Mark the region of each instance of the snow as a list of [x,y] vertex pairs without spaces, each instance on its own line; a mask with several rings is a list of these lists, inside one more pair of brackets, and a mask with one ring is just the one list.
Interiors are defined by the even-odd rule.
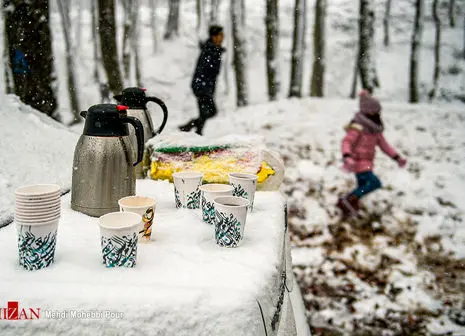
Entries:
[[[462,98],[465,85],[465,63],[462,58],[463,40],[463,3],[457,2],[457,29],[444,24],[438,97],[434,105],[407,105],[410,46],[413,28],[414,8],[412,1],[398,0],[391,10],[390,32],[391,46],[382,47],[382,20],[385,1],[375,2],[376,64],[381,86],[375,92],[382,102],[387,138],[409,161],[406,170],[401,170],[388,158],[378,155],[375,171],[386,187],[364,199],[362,215],[369,217],[359,222],[341,222],[334,205],[338,196],[350,190],[355,182],[353,176],[342,173],[339,147],[343,132],[342,127],[356,111],[357,102],[345,99],[350,91],[357,44],[358,7],[350,0],[328,1],[325,88],[325,99],[280,100],[269,105],[266,85],[264,5],[257,6],[247,1],[246,30],[249,69],[248,80],[250,107],[236,111],[234,77],[232,73],[232,46],[227,48],[217,89],[218,117],[206,123],[205,134],[213,140],[228,134],[250,134],[261,136],[267,145],[281,153],[286,163],[286,179],[283,188],[288,197],[295,274],[305,297],[308,321],[312,327],[318,326],[351,334],[356,320],[360,330],[385,335],[422,332],[403,328],[426,328],[431,333],[465,333],[464,328],[452,322],[448,315],[452,308],[463,309],[463,266],[465,255],[465,203],[464,123]],[[1,122],[0,129],[0,210],[12,210],[12,190],[23,183],[56,182],[69,187],[72,154],[78,135],[23,106],[11,97],[7,97],[0,109]],[[168,12],[166,2],[157,2],[158,32],[158,52],[153,54],[150,11],[141,5],[141,54],[143,82],[149,93],[163,99],[170,110],[165,134],[175,131],[178,125],[197,115],[196,101],[190,90],[190,80],[198,54],[195,1],[184,1],[181,10],[180,37],[170,41],[161,40]],[[92,80],[93,60],[91,46],[90,16],[88,10],[82,14],[82,43],[76,59],[79,74],[81,107],[86,108],[100,101],[98,87]],[[279,98],[284,99],[288,93],[293,24],[294,0],[282,0],[280,4],[280,67],[283,73]],[[419,69],[420,94],[423,102],[432,84],[434,28],[430,15],[430,1],[426,1],[425,20]],[[66,80],[64,43],[58,13],[52,13],[52,18],[60,110],[65,121],[71,120]],[[393,259],[381,265],[372,277],[361,269],[350,269],[344,251],[355,245],[370,247],[360,251],[367,255],[374,255],[373,261],[357,257],[358,266],[371,266],[384,254]],[[307,28],[303,69],[303,94],[308,95],[313,50],[312,35]],[[222,1],[218,21],[228,29],[229,1]],[[396,288],[408,283],[416,284],[411,294],[392,295]],[[435,314],[430,316],[413,309],[416,297]],[[309,3],[306,22],[313,23],[313,9]],[[159,111],[154,109],[155,125],[160,123]],[[441,313],[436,317],[437,300],[441,300]],[[355,300],[353,304],[341,304],[341,298]],[[357,287],[356,293],[345,287],[353,283]],[[78,134],[83,130],[81,124],[72,127]],[[419,318],[415,323],[409,321],[408,314]],[[23,123],[23,114],[35,122]],[[226,30],[225,45],[232,42]],[[92,332],[90,323],[84,331]],[[329,283],[336,288],[325,288]]]
[[[137,182],[137,194],[155,197],[157,203],[151,243],[138,245],[137,267],[130,269],[108,269],[102,266],[98,220],[71,210],[69,194],[62,198],[62,215],[59,226],[55,263],[47,269],[31,272],[22,270],[17,263],[16,230],[15,225],[8,226],[0,231],[0,244],[6,252],[0,260],[1,278],[0,298],[19,299],[21,307],[40,306],[44,315],[44,310],[108,310],[124,313],[124,318],[113,320],[104,326],[107,333],[166,335],[221,334],[259,335],[263,329],[262,321],[256,300],[261,301],[265,316],[272,315],[275,305],[266,305],[267,296],[276,291],[274,280],[281,272],[284,230],[283,199],[279,192],[256,192],[254,212],[248,214],[245,230],[245,237],[238,249],[221,248],[215,244],[213,227],[203,223],[200,210],[175,209],[172,183],[141,180]],[[34,333],[46,328],[49,333],[58,333],[66,327],[70,335],[79,335],[91,328],[87,320],[50,320],[45,318],[33,324],[19,324],[15,321],[2,323],[2,335]],[[104,321],[92,321],[92,328],[98,328]]]

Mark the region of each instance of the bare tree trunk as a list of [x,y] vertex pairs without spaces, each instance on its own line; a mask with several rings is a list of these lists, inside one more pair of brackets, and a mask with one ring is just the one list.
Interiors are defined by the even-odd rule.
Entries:
[[139,16],[140,0],[134,0],[134,5],[132,8],[132,17],[133,27],[131,37],[131,44],[132,50],[134,57],[134,66],[136,85],[139,87],[143,87],[142,82],[140,66],[139,47],[140,24],[139,20]]
[[7,36],[5,29],[5,14],[3,10],[0,10],[1,19],[2,19],[0,24],[1,28],[1,32],[0,33],[3,38],[3,45],[2,56],[3,58],[1,63],[4,69],[3,74],[4,78],[3,79],[5,86],[5,93],[10,94],[14,93],[14,89],[13,76],[11,69],[9,65],[9,50]]
[[124,74],[127,81],[130,77],[131,55],[131,45],[130,40],[133,33],[133,26],[134,22],[132,21],[133,17],[132,13],[134,4],[132,0],[122,0],[124,20],[123,28],[122,53],[122,58]]
[[279,66],[279,9],[278,0],[266,0],[266,16],[265,20],[266,24],[266,57],[268,88],[268,95],[270,101],[276,100],[278,94],[280,89]]
[[93,50],[94,66],[94,72],[93,76],[96,83],[100,83],[100,77],[99,72],[101,63],[100,50],[99,40],[98,27],[98,12],[96,4],[94,0],[91,0],[91,7],[92,33]]
[[57,0],[59,10],[61,18],[62,26],[64,34],[66,54],[67,73],[68,89],[69,97],[70,101],[70,105],[74,118],[72,124],[79,123],[81,120],[79,113],[80,113],[79,101],[77,92],[78,88],[76,79],[75,74],[75,70],[74,55],[76,51],[72,43],[71,31],[70,8],[70,3],[65,0]]
[[384,44],[385,46],[389,46],[390,40],[389,33],[390,11],[391,13],[391,0],[386,0],[385,11],[384,20],[383,18],[384,32]]
[[439,7],[438,9],[439,0],[433,0],[432,8],[433,18],[435,25],[435,36],[434,59],[434,67],[433,82],[433,86],[429,94],[429,100],[431,101],[436,98],[439,80],[440,70],[440,56],[441,34],[441,20],[439,14]]
[[379,87],[379,83],[377,79],[374,56],[374,37],[375,33],[374,28],[375,15],[374,10],[374,3],[370,0],[360,0],[359,36],[359,47],[360,51],[359,56],[359,67],[361,76],[362,86],[363,88],[373,92],[375,87]]
[[[75,24],[76,30],[75,28],[76,38],[76,44],[75,44],[77,48],[80,48],[81,44],[82,36],[82,1],[80,0],[78,0],[76,1],[77,5],[78,16],[76,21]],[[94,2],[92,0],[90,1]]]
[[241,1],[241,6],[242,10],[241,15],[241,23],[244,28],[245,28],[246,24],[246,5],[245,0],[238,0]]
[[455,0],[450,0],[449,3],[449,19],[450,27],[455,27]]
[[230,5],[230,12],[232,25],[233,47],[233,62],[236,80],[236,105],[239,107],[248,105],[248,93],[247,70],[247,58],[246,45],[244,33],[244,27],[242,21],[242,13],[244,9],[242,6],[243,2],[242,1],[231,0]]
[[351,88],[350,98],[352,98],[352,99],[356,97],[357,85],[358,81],[358,77],[360,73],[359,64],[360,55],[360,51],[358,49],[354,65],[353,72],[353,78]]
[[179,26],[180,4],[180,0],[169,0],[169,13],[167,22],[166,26],[166,30],[164,35],[164,39],[170,39],[174,36],[178,36],[179,34]]
[[198,31],[203,32],[205,31],[205,26],[204,28],[205,22],[205,0],[196,0],[197,18],[197,29]]
[[[225,87],[225,94],[227,95],[229,94],[230,86],[229,82],[230,60],[230,56],[231,52],[227,52],[225,53],[224,54],[224,64],[222,68]],[[231,33],[232,29],[232,27],[231,20],[226,20],[226,32],[227,32],[232,35]],[[231,37],[225,40],[227,45],[226,48],[228,50],[233,50],[232,45],[233,45]],[[227,11],[225,17],[229,16]]]
[[151,26],[152,32],[153,50],[155,54],[157,52],[158,42],[158,31],[157,26],[158,22],[157,15],[158,0],[150,0],[151,8]]
[[104,67],[107,75],[109,88],[113,94],[119,94],[123,88],[123,84],[119,65],[116,38],[115,6],[114,0],[98,0],[99,6],[99,28],[101,51],[102,58]]
[[210,0],[211,7],[210,8],[210,25],[217,23],[218,23],[218,16],[219,12],[220,0]]
[[295,0],[294,15],[294,21],[293,40],[291,56],[291,73],[289,93],[289,97],[301,97],[302,95],[303,62],[303,58],[305,45],[305,22],[304,24],[306,12],[304,9],[306,0]]
[[411,46],[410,68],[409,87],[409,100],[411,103],[415,103],[419,102],[418,81],[418,72],[419,56],[421,45],[422,36],[423,30],[423,12],[424,0],[415,0],[415,7],[416,7],[414,23]]
[[326,0],[317,0],[315,4],[315,13],[314,36],[314,47],[313,49],[314,53],[313,70],[312,74],[311,83],[310,95],[313,97],[324,97],[324,85],[325,63],[325,32],[326,10]]
[[44,113],[58,119],[59,115],[55,115],[57,103],[52,83],[55,79],[54,72],[52,46],[49,18],[49,1],[45,0],[32,2],[20,0],[4,0],[3,7],[10,9],[5,12],[5,32],[7,36],[10,66],[12,68],[15,92],[23,102]]

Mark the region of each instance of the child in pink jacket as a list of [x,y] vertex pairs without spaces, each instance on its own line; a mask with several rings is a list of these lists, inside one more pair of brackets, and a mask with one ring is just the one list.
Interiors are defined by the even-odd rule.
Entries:
[[347,133],[342,142],[342,152],[345,170],[356,174],[357,184],[357,188],[344,197],[339,199],[337,205],[342,211],[344,216],[352,215],[356,214],[359,209],[359,200],[363,197],[382,186],[380,181],[373,172],[376,146],[379,146],[383,152],[397,162],[400,167],[406,166],[406,159],[402,158],[388,143],[383,135],[384,126],[380,114],[381,110],[381,106],[378,100],[370,95],[368,91],[364,90],[359,94],[360,98],[359,102],[360,110],[345,128]]

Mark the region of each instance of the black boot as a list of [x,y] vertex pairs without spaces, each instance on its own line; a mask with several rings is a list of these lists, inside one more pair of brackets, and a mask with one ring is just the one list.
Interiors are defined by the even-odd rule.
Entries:
[[179,130],[184,132],[188,132],[192,130],[192,128],[196,127],[196,125],[195,120],[190,120],[189,122],[185,124],[178,127]]

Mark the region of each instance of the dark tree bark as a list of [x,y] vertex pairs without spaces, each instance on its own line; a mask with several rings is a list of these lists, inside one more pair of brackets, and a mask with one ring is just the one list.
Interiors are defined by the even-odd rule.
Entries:
[[140,23],[139,16],[140,0],[134,0],[134,5],[132,8],[132,14],[131,12],[132,18],[133,26],[131,38],[131,44],[132,50],[134,57],[134,66],[136,85],[143,88],[142,81],[139,50],[139,45]]
[[128,80],[130,75],[131,55],[131,40],[133,33],[134,28],[133,13],[133,9],[135,4],[133,0],[122,0],[124,20],[123,28],[122,45],[122,60],[125,79]]
[[294,21],[293,40],[291,56],[291,75],[289,93],[289,97],[302,97],[303,60],[303,56],[305,51],[305,18],[306,12],[305,10],[306,0],[295,0],[294,15]]
[[233,47],[233,64],[235,72],[236,92],[236,105],[240,107],[248,105],[248,92],[247,69],[247,57],[243,23],[242,18],[242,13],[244,9],[242,6],[243,2],[241,1],[231,0],[230,7],[230,11],[232,27]]
[[433,82],[433,86],[431,90],[428,95],[431,102],[436,96],[438,87],[440,72],[440,57],[441,35],[441,20],[439,14],[439,10],[438,6],[439,4],[439,0],[433,0],[432,8],[433,18],[435,25],[435,36],[434,59],[434,67]]
[[179,26],[180,4],[180,0],[170,0],[169,3],[169,11],[168,18],[166,26],[166,30],[164,35],[164,39],[170,39],[175,36],[179,36]]
[[58,118],[54,115],[57,105],[56,97],[52,85],[54,68],[53,63],[52,43],[49,19],[49,0],[36,1],[4,0],[3,4],[5,12],[5,31],[7,38],[9,55],[16,95],[25,103],[50,116]]
[[384,34],[384,44],[385,46],[389,46],[390,42],[389,29],[390,18],[391,6],[391,0],[386,0],[385,11],[384,20],[383,18]]
[[114,0],[98,0],[99,8],[99,29],[101,52],[103,63],[107,76],[109,89],[114,94],[119,94],[123,88],[123,84],[119,65],[116,38],[115,7]]
[[356,97],[356,94],[358,79],[360,73],[359,66],[360,52],[358,49],[354,65],[353,72],[353,78],[351,88],[350,98],[352,98],[352,99]]
[[360,49],[358,65],[360,72],[362,84],[363,88],[373,92],[375,87],[379,87],[379,83],[376,72],[374,56],[374,37],[375,33],[374,28],[375,15],[374,10],[374,3],[370,0],[360,0],[359,36],[359,51]]
[[449,22],[451,28],[455,27],[455,0],[450,0],[449,3]]
[[100,84],[100,71],[101,63],[99,38],[98,29],[98,9],[96,5],[96,2],[92,0],[91,3],[91,13],[92,33],[93,51],[94,67],[94,71],[93,76],[96,83]]
[[218,23],[219,9],[220,4],[220,0],[210,0],[210,25],[217,23]]
[[324,85],[325,63],[325,32],[326,10],[326,0],[317,0],[315,4],[315,15],[314,34],[313,38],[314,42],[314,47],[313,49],[314,53],[313,68],[311,82],[310,95],[313,97],[324,97]]
[[266,49],[268,92],[269,100],[276,100],[278,94],[280,89],[279,66],[279,61],[278,57],[279,53],[279,9],[278,0],[266,0],[266,16],[265,20],[266,24]]
[[423,22],[424,0],[415,0],[415,15],[411,46],[410,66],[409,89],[409,102],[414,103],[419,102],[418,79],[418,73],[419,55],[421,47],[421,43],[423,30]]
[[2,63],[4,71],[3,74],[4,74],[5,92],[7,94],[13,94],[14,92],[14,87],[12,70],[10,66],[9,65],[9,49],[8,45],[7,35],[4,30],[5,26],[5,21],[3,9],[0,14],[1,16],[2,31],[1,32],[3,35],[4,40],[3,41],[3,48]]
[[72,28],[70,17],[70,3],[65,0],[57,0],[57,2],[61,18],[62,26],[64,34],[66,55],[67,72],[68,90],[70,102],[70,106],[74,117],[72,124],[79,123],[82,119],[79,114],[81,110],[80,111],[78,96],[78,87],[76,78],[75,73],[75,68],[74,55],[76,51],[71,40],[71,26]]

